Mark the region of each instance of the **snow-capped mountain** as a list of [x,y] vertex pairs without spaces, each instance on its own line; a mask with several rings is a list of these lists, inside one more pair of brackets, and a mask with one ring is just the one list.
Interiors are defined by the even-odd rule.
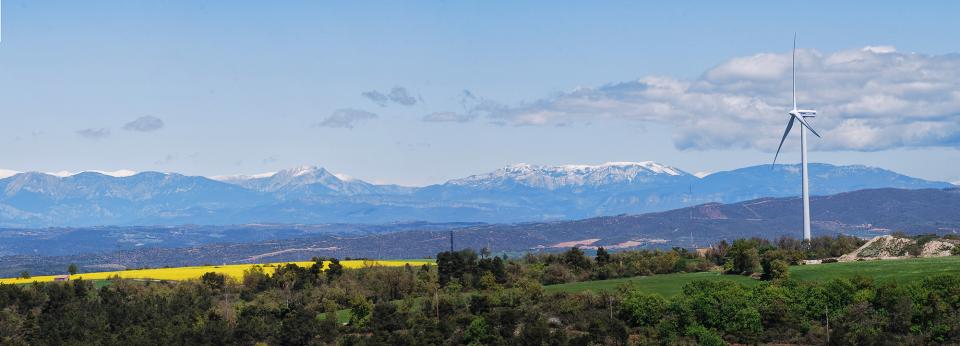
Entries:
[[610,162],[598,165],[578,165],[544,166],[525,164],[517,164],[508,166],[489,173],[448,181],[449,185],[486,189],[506,188],[514,185],[551,190],[585,187],[598,187],[608,185],[635,184],[652,184],[684,180],[693,176],[682,170],[650,161],[643,162]]
[[[126,177],[138,174],[140,172],[126,169],[120,169],[122,170],[110,171],[93,170],[74,172],[67,171],[49,172],[43,174],[51,175],[63,178],[86,172],[92,172],[114,177]],[[0,169],[0,179],[10,177],[24,172],[6,169]]]
[[28,172],[14,175],[0,180],[0,225],[26,227],[111,225],[120,224],[156,224],[155,219],[180,220],[176,223],[189,223],[194,216],[208,214],[212,211],[250,207],[268,201],[269,197],[247,189],[202,177],[188,176],[172,173],[144,172],[129,176],[116,177],[93,172],[84,172],[61,177],[46,173]]
[[[512,165],[487,173],[423,187],[407,187],[374,184],[332,173],[318,166],[303,166],[276,172],[246,176],[221,176],[209,178],[171,173],[122,171],[101,173],[92,171],[59,174],[6,172],[11,175],[0,179],[0,227],[30,227],[116,225],[145,225],[275,223],[377,223],[418,220],[440,222],[456,221],[505,222],[575,219],[595,216],[659,211],[710,202],[735,202],[762,197],[797,196],[800,191],[799,165],[756,166],[698,176],[673,167],[652,162],[614,162],[596,165],[541,166],[525,164]],[[957,188],[949,183],[923,180],[872,167],[810,164],[812,195],[825,195],[871,188]]]
[[394,185],[374,185],[361,180],[350,178],[344,175],[333,174],[321,167],[304,165],[290,169],[247,176],[240,175],[211,177],[213,179],[241,186],[245,188],[261,192],[275,193],[287,199],[291,197],[308,198],[312,196],[327,196],[334,195],[349,196],[369,194],[380,194],[403,193],[405,189]]

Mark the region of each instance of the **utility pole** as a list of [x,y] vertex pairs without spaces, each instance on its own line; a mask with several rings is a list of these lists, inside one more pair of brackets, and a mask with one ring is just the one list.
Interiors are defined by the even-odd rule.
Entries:
[[451,230],[449,240],[450,238],[450,251],[451,253],[454,252],[454,237],[453,239],[454,234],[453,230]]

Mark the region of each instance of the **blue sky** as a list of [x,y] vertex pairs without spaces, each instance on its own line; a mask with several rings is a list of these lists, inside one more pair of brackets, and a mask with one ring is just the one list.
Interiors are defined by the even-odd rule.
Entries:
[[[873,165],[928,179],[960,181],[960,57],[952,33],[960,32],[956,2],[910,4],[807,2],[786,4],[701,2],[680,4],[624,2],[353,2],[75,1],[3,1],[0,53],[0,168],[22,171],[153,170],[205,175],[264,172],[310,163],[369,181],[421,185],[488,171],[510,163],[561,164],[653,160],[693,172],[716,171],[769,162],[786,120],[789,103],[789,50],[793,33],[798,31],[800,105],[818,108],[821,116],[811,122],[826,138],[812,144],[811,160],[820,162]],[[799,161],[792,138],[786,145],[785,162]]]

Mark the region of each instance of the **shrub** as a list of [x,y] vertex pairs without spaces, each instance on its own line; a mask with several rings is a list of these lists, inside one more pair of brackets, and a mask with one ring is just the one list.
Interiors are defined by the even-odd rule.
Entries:
[[695,325],[687,328],[686,334],[696,339],[698,344],[702,346],[722,346],[726,345],[722,338],[714,331],[699,325]]
[[634,326],[643,326],[654,325],[661,319],[668,306],[668,301],[659,295],[643,293],[637,290],[631,290],[628,295],[622,303],[620,309],[620,316],[629,323]]
[[757,271],[760,266],[760,259],[759,252],[754,242],[742,239],[740,240],[736,240],[729,250],[729,257],[731,257],[733,264],[731,273],[736,274],[751,274]]
[[770,268],[769,275],[769,280],[778,280],[785,279],[789,278],[789,265],[785,261],[777,259],[772,261],[769,267]]

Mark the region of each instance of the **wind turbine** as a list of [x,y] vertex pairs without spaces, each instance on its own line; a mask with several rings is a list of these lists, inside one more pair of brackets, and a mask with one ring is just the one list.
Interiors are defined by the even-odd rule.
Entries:
[[788,112],[789,116],[789,120],[779,145],[771,168],[775,167],[776,160],[786,138],[793,126],[795,119],[802,125],[800,129],[801,149],[802,200],[803,208],[803,230],[804,240],[808,241],[811,239],[809,197],[809,188],[806,129],[818,137],[821,137],[808,123],[804,118],[811,118],[816,117],[816,110],[803,110],[797,108],[796,91],[796,34],[794,39],[792,63],[793,63],[792,73],[793,89],[793,106],[792,110]]

